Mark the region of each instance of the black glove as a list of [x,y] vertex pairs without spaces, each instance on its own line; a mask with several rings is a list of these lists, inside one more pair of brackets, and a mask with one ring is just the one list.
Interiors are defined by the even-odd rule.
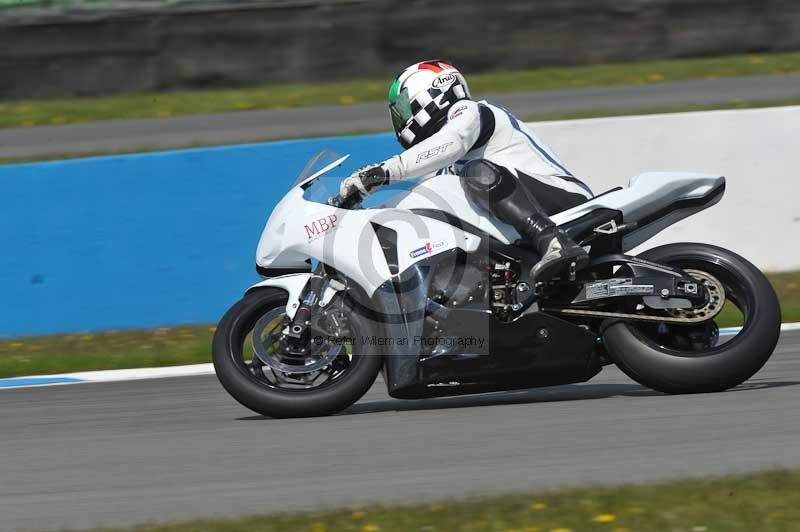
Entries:
[[343,181],[340,186],[340,198],[347,199],[358,193],[361,198],[365,198],[374,189],[389,182],[389,174],[382,165],[364,167],[356,171]]

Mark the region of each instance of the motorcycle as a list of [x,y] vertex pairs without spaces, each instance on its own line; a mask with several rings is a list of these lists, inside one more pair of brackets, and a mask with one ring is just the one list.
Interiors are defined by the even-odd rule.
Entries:
[[[517,231],[491,217],[467,197],[458,176],[445,173],[423,180],[372,208],[327,195],[326,176],[347,159],[325,151],[312,159],[270,216],[257,247],[256,268],[262,278],[221,319],[213,339],[213,362],[218,379],[231,396],[249,409],[270,417],[321,416],[342,411],[360,399],[382,373],[390,397],[409,399],[478,393],[585,382],[613,363],[642,386],[670,394],[716,392],[744,383],[765,364],[779,341],[780,309],[773,288],[759,269],[735,253],[709,244],[681,243],[659,246],[634,256],[627,253],[672,224],[720,202],[726,186],[723,176],[686,173],[643,173],[631,179],[627,188],[618,187],[551,217],[574,240],[590,251],[589,267],[540,284],[529,278],[529,269],[539,258],[532,249],[519,245]],[[738,316],[743,326],[737,335],[721,337],[715,318]]]

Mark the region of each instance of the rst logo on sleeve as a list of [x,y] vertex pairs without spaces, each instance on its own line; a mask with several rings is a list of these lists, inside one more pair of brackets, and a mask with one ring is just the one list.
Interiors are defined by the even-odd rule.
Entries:
[[432,87],[443,91],[450,87],[457,79],[455,75],[451,73],[446,73],[438,76],[432,83]]
[[448,142],[434,147],[419,154],[416,161],[418,163],[422,161],[446,152],[449,147],[454,143],[452,142]]

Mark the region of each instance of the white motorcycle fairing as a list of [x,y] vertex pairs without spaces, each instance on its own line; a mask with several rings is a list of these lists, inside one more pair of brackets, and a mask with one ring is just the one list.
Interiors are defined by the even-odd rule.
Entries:
[[[303,199],[303,187],[297,186],[276,206],[264,230],[257,250],[256,264],[265,269],[308,269],[306,259],[314,258],[340,271],[360,286],[370,296],[386,281],[406,270],[414,264],[439,253],[458,248],[468,252],[474,252],[480,243],[480,237],[437,220],[418,216],[406,209],[383,208],[355,210],[341,209]],[[395,250],[384,250],[376,232],[384,228],[394,233]]]
[[[458,248],[468,253],[476,251],[484,238],[494,239],[504,244],[512,244],[519,236],[513,228],[494,219],[469,200],[458,176],[445,174],[424,180],[377,208],[351,210],[338,208],[304,199],[305,188],[314,185],[314,179],[335,166],[331,165],[294,186],[274,209],[261,236],[256,255],[256,262],[260,272],[270,278],[252,287],[276,286],[290,293],[288,312],[292,317],[296,309],[292,307],[310,274],[309,259],[315,259],[336,269],[362,288],[370,298],[380,286],[418,263],[440,253]],[[725,177],[703,174],[658,172],[641,174],[631,179],[628,187],[609,191],[571,209],[551,216],[562,227],[589,223],[588,231],[602,229],[606,234],[616,232],[616,224],[595,223],[598,214],[614,213],[616,223],[634,227],[622,237],[622,252],[631,249],[677,221],[714,204],[720,200],[725,188]],[[452,223],[429,215],[434,211],[464,223]]]

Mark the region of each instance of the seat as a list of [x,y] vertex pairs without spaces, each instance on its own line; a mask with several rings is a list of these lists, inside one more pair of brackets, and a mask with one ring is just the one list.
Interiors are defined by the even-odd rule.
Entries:
[[637,224],[637,229],[624,237],[623,250],[630,249],[677,221],[717,203],[724,193],[725,181],[724,176],[690,173],[649,172],[638,175],[631,179],[628,187],[607,192],[577,206],[552,216],[553,221],[562,226],[569,224],[577,225],[578,220],[599,209],[606,209],[620,212],[623,218],[617,222]]

